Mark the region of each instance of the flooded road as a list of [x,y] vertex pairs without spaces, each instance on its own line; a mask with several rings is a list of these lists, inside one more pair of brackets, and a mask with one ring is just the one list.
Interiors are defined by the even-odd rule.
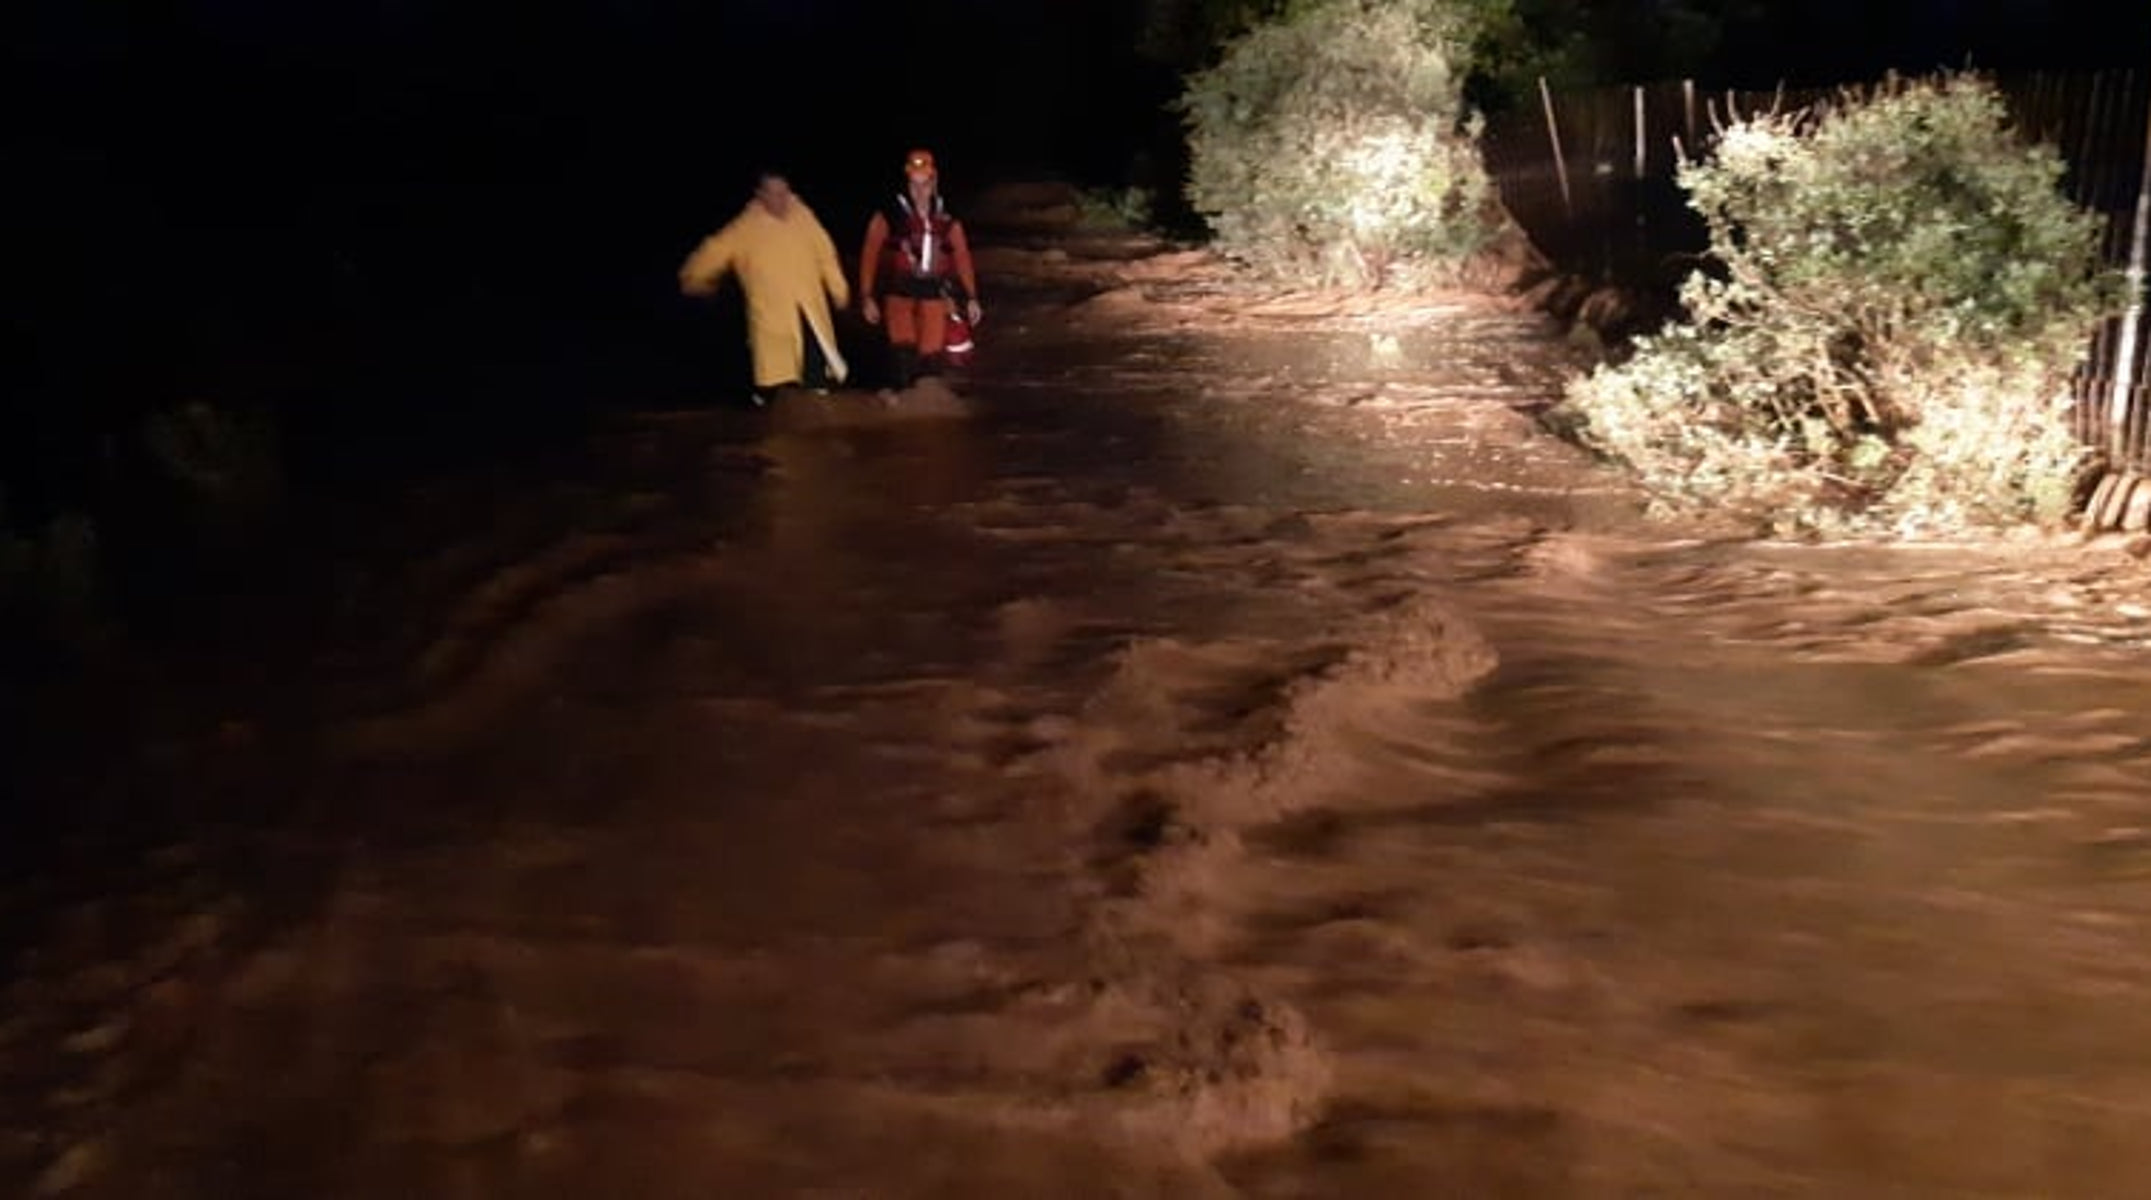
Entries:
[[642,414],[598,436],[574,469],[544,478],[445,481],[381,523],[382,582],[359,599],[373,635],[322,665],[318,724],[239,774],[288,801],[279,820],[160,847],[136,888],[56,913],[0,1016],[7,1124],[0,1173],[34,1195],[185,1197],[2128,1195],[2151,1162],[2151,609],[2143,563],[2046,539],[1950,547],[1774,546],[1651,525],[1623,486],[1531,423],[1578,360],[1538,319],[1465,297],[1404,312],[1240,294],[1173,256],[1126,262],[1127,247],[1060,242],[996,253],[995,349],[964,388],[975,415],[794,429],[780,415]]

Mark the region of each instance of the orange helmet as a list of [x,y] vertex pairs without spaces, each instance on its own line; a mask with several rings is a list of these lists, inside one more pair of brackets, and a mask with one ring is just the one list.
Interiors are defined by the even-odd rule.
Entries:
[[931,178],[937,176],[937,171],[934,157],[930,151],[923,149],[914,149],[905,158],[905,172],[908,177],[921,178]]

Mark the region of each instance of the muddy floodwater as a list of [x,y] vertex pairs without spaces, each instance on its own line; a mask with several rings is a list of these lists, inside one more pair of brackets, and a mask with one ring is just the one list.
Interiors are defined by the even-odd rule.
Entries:
[[870,409],[650,412],[616,421],[547,473],[438,480],[380,514],[361,645],[325,650],[302,736],[247,737],[268,715],[235,713],[216,746],[174,749],[170,787],[243,781],[242,818],[158,845],[109,889],[42,917],[0,1010],[0,1191],[87,1197],[706,1197],[2131,1196],[2151,1188],[2151,615],[2146,566],[2113,546],[2052,537],[1916,546],[1771,544],[1650,522],[1624,484],[1532,422],[1582,360],[1540,317],[1469,297],[1376,307],[1236,291],[1190,256],[1116,239],[1008,237],[990,251],[986,357],[955,391]]

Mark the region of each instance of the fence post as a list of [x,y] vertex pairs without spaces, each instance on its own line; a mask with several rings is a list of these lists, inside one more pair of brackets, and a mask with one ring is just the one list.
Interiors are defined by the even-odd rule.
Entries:
[[1647,136],[1644,87],[1637,85],[1633,89],[1634,123],[1635,127],[1633,175],[1638,182],[1645,178],[1646,171],[1646,154]]
[[1648,132],[1645,89],[1641,84],[1633,87],[1634,131],[1633,180],[1629,195],[1629,203],[1633,210],[1634,240],[1632,251],[1634,258],[1631,268],[1638,268],[1649,261],[1649,213],[1648,192],[1646,187]]
[[1541,75],[1538,80],[1560,190],[1563,198],[1565,214],[1573,220],[1573,206],[1563,150],[1552,99],[1545,77]]
[[2147,241],[2151,241],[2151,105],[2146,105],[2145,156],[2135,206],[2128,265],[2126,275],[2129,299],[2121,324],[2108,414],[2110,453],[2118,464],[2132,451],[2126,443],[2135,381],[2136,349],[2143,317],[2147,262]]

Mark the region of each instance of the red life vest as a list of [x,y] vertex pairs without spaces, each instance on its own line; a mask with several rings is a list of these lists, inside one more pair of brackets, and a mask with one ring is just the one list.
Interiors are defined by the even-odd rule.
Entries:
[[950,232],[955,223],[937,194],[929,213],[916,213],[907,196],[898,196],[896,204],[885,213],[890,233],[884,247],[877,285],[882,292],[919,297],[935,297],[962,292],[950,244]]
[[972,329],[959,304],[952,303],[949,307],[942,356],[950,365],[959,366],[969,365],[974,355],[976,346]]

